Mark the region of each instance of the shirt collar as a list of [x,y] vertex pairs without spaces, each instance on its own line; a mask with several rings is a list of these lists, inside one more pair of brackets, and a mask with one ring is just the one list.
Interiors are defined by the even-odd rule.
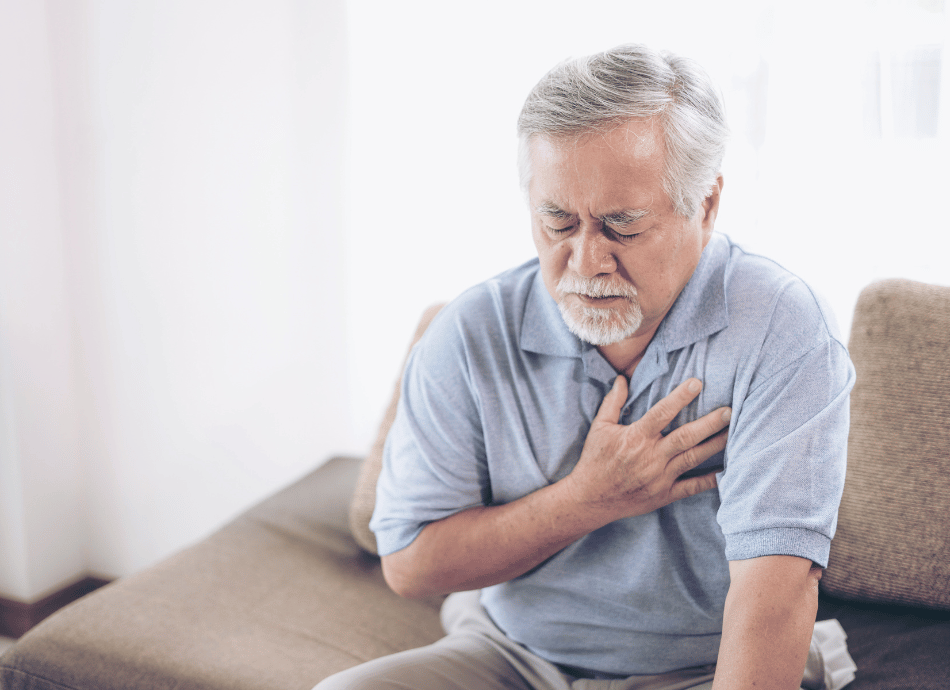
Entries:
[[692,276],[665,317],[654,337],[667,352],[675,351],[710,336],[727,327],[729,322],[725,291],[725,274],[731,242],[723,235],[714,233],[702,254]]
[[[724,236],[714,232],[692,276],[661,324],[653,340],[667,352],[680,349],[720,331],[729,324],[725,295],[725,272],[729,249],[729,240]],[[537,270],[526,300],[520,335],[522,349],[544,355],[572,357],[581,357],[594,347],[573,335],[568,329],[553,298],[549,294],[543,282],[541,271]]]
[[570,332],[560,314],[559,308],[544,284],[540,268],[536,272],[527,296],[520,334],[521,349],[545,355],[572,357],[580,357],[588,349],[593,349],[591,345],[579,339]]

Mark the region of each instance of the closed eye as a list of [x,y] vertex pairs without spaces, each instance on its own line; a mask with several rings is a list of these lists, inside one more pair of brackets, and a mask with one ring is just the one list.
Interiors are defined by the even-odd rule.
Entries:
[[634,232],[624,231],[627,229],[616,229],[605,225],[604,228],[613,236],[623,241],[629,241],[634,239],[641,235],[643,231]]
[[601,218],[603,224],[606,231],[623,241],[634,239],[644,231],[641,230],[634,231],[633,228],[645,218],[651,214],[648,209],[628,209],[621,211],[608,214]]

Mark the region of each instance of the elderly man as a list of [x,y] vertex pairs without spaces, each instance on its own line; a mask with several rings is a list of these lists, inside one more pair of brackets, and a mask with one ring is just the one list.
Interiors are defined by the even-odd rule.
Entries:
[[557,66],[532,90],[519,117],[520,162],[538,258],[467,291],[440,313],[408,360],[397,418],[388,440],[373,523],[388,584],[407,598],[453,592],[442,609],[447,636],[435,645],[371,662],[328,679],[318,688],[688,688],[799,688],[806,663],[817,608],[817,584],[827,559],[843,483],[852,367],[825,306],[801,280],[768,259],[746,253],[714,230],[723,184],[720,169],[727,131],[720,102],[706,75],[687,60],[631,45]]

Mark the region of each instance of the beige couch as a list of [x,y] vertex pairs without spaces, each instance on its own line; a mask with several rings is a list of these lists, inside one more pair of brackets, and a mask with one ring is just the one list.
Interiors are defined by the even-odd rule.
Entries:
[[[307,690],[326,675],[377,656],[428,643],[439,636],[438,601],[414,602],[399,599],[386,588],[367,527],[381,447],[393,408],[368,459],[335,458],[201,542],[140,573],[122,579],[67,607],[29,632],[0,659],[0,687],[4,690],[127,690],[136,689]],[[829,568],[823,580],[819,618],[837,617],[849,635],[848,644],[859,670],[852,690],[938,689],[950,687],[950,308],[950,290],[901,280],[874,284],[863,293],[856,310],[850,346],[859,377],[853,393],[848,479]]]

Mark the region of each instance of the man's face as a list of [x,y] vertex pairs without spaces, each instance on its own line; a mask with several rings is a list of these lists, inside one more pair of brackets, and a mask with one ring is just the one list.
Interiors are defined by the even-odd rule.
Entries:
[[661,125],[651,120],[632,120],[610,131],[568,138],[534,137],[531,143],[531,172],[529,196],[534,241],[539,255],[543,280],[573,333],[594,345],[611,345],[636,335],[652,334],[690,278],[711,235],[718,207],[718,187],[691,220],[678,215],[663,188],[666,153]]

